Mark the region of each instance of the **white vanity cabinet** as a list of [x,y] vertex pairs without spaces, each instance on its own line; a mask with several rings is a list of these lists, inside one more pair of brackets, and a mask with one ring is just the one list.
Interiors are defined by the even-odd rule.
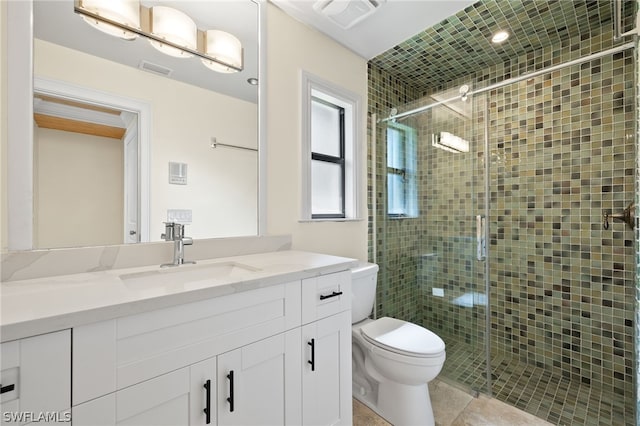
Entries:
[[71,398],[71,330],[64,330],[58,332],[50,333],[3,343],[0,346],[0,400],[1,416],[0,423],[16,425],[32,423],[52,425],[61,424],[70,418]]
[[302,380],[303,410],[302,425],[350,425],[352,421],[351,382],[351,273],[347,271],[304,280],[302,284],[303,302],[302,350],[306,357],[303,366]]
[[[94,307],[106,320],[87,324],[89,316],[80,309],[69,311],[68,330],[2,343],[2,387],[16,383],[2,394],[2,410],[14,412],[56,412],[65,415],[57,419],[70,420],[74,426],[127,425],[345,425],[351,423],[351,271],[336,272],[333,258],[314,272],[295,262],[296,256],[313,264],[318,255],[292,253],[275,255],[274,269],[296,272],[275,272],[266,278],[221,284],[209,292],[205,286],[201,293],[185,291],[153,298],[130,298],[118,304]],[[186,288],[203,284],[192,280],[177,284]],[[208,298],[195,299],[200,294],[209,294]],[[337,258],[346,267],[345,259]],[[148,290],[160,291],[161,287]]]
[[[300,416],[289,419],[286,409],[295,415],[300,411],[290,408],[300,406],[299,378],[300,304],[300,280],[144,313],[74,328],[73,352],[73,424],[83,425],[100,424],[150,424],[195,425],[206,424],[205,407],[210,409],[209,424],[296,424]],[[263,412],[252,408],[269,401],[269,410]]]
[[73,426],[124,425],[169,425],[173,426],[227,425],[300,425],[300,379],[299,350],[300,330],[291,330],[177,370],[73,407]]

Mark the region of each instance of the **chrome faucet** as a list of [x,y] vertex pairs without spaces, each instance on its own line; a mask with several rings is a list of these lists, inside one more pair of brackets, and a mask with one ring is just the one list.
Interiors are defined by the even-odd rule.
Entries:
[[162,264],[161,267],[172,267],[184,264],[195,264],[195,261],[184,261],[184,246],[193,244],[192,237],[184,237],[184,224],[172,222],[165,222],[165,233],[161,234],[161,237],[166,241],[174,241],[174,256],[173,263]]

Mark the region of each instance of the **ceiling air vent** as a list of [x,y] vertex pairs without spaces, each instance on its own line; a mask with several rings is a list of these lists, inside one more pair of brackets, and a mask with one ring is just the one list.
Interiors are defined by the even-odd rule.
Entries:
[[314,10],[318,13],[325,16],[335,24],[344,29],[349,29],[369,16],[376,11],[385,0],[319,0],[313,6]]
[[163,76],[169,76],[172,74],[173,70],[169,68],[143,60],[139,63],[139,69]]

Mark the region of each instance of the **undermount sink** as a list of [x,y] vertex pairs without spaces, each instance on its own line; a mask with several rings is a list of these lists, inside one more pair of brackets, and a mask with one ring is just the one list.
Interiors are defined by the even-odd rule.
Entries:
[[126,286],[140,287],[170,286],[197,282],[233,278],[241,278],[262,270],[248,265],[235,262],[225,262],[205,265],[184,265],[176,267],[123,275],[119,276]]

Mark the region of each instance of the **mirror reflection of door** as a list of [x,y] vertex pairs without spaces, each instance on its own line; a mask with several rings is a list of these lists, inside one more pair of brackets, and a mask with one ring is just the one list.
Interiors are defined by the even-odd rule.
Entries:
[[73,247],[112,244],[134,243],[139,241],[138,216],[138,146],[137,115],[132,113],[36,94],[34,101],[34,248]]

